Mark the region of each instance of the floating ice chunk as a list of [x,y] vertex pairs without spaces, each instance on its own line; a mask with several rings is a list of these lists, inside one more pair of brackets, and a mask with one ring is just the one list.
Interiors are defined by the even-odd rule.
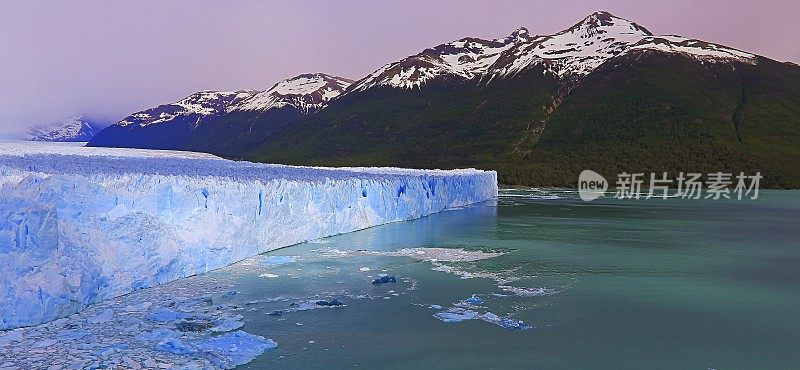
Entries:
[[359,268],[359,271],[366,272],[372,270],[368,267],[363,267]]
[[264,274],[260,274],[259,277],[270,278],[274,278],[279,277],[279,275],[271,273],[262,273]]
[[221,321],[215,326],[211,328],[211,331],[218,332],[226,332],[235,330],[239,329],[244,326],[244,323],[240,321],[227,319]]
[[250,334],[243,331],[237,331],[206,339],[194,342],[193,348],[199,352],[216,366],[227,369],[248,363],[268,349],[277,347],[277,343],[271,339],[267,339],[261,336]]
[[478,318],[484,321],[497,325],[509,330],[525,330],[532,329],[532,326],[526,324],[521,320],[514,319],[510,317],[501,317],[491,312],[487,312],[482,315]]
[[460,309],[456,308],[452,308],[447,311],[434,314],[433,316],[440,320],[444,322],[459,322],[474,319],[478,316],[478,312],[470,310]]
[[302,302],[298,303],[293,303],[289,305],[296,311],[303,311],[310,310],[316,308],[316,304],[311,302]]
[[464,302],[471,305],[479,305],[483,303],[484,301],[483,299],[473,294],[470,298],[465,299]]
[[441,305],[433,304],[429,306],[429,308],[437,310],[441,310],[443,307]]
[[110,309],[106,309],[97,315],[93,317],[88,318],[87,321],[88,322],[92,324],[96,324],[108,322],[113,316],[114,314],[113,310],[109,308]]
[[278,266],[296,262],[296,256],[267,256],[262,262],[263,265],[270,266]]
[[381,276],[380,277],[373,280],[372,283],[373,284],[377,285],[387,283],[395,283],[397,278],[393,275],[389,275],[381,274]]

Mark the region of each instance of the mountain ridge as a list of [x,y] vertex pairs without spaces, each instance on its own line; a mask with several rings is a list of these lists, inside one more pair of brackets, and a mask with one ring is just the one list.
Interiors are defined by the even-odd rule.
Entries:
[[[507,184],[573,186],[578,172],[595,165],[603,175],[612,176],[627,163],[632,167],[675,172],[683,160],[695,167],[710,170],[716,162],[721,169],[762,169],[771,172],[764,183],[775,187],[800,186],[800,173],[780,163],[800,157],[800,99],[800,67],[718,44],[675,35],[655,35],[639,24],[602,11],[594,13],[553,35],[533,35],[523,26],[505,37],[490,40],[468,37],[442,44],[386,64],[361,79],[334,84],[339,87],[324,103],[309,101],[308,108],[263,112],[237,105],[214,118],[214,124],[199,125],[188,142],[178,149],[205,151],[228,157],[291,164],[339,166],[400,166],[422,168],[474,167],[500,170],[500,180]],[[619,160],[615,163],[593,157],[589,149],[605,151]],[[781,138],[778,151],[771,151],[763,144],[767,138]],[[271,105],[269,88],[253,107]],[[679,153],[695,150],[708,156],[697,160]],[[672,158],[647,154],[656,148]],[[612,147],[597,147],[601,140]],[[769,119],[782,121],[769,125]]]

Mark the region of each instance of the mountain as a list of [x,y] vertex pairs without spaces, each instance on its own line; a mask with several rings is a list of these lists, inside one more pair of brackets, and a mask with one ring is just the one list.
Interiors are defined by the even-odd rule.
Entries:
[[234,98],[215,97],[226,102],[185,115],[182,103],[137,113],[100,133],[89,145],[195,150],[229,157],[275,163],[334,166],[394,166],[418,168],[473,167],[498,170],[500,183],[543,186],[574,186],[580,171],[590,168],[613,180],[620,172],[668,172],[673,178],[681,172],[762,172],[762,187],[800,187],[800,125],[800,67],[714,43],[675,35],[656,35],[638,23],[600,11],[553,35],[534,35],[521,27],[506,37],[489,40],[469,37],[433,47],[383,66],[355,82],[322,74],[302,75],[279,83],[268,90],[231,93]]
[[[201,91],[172,104],[167,104],[135,113],[104,130],[90,142],[90,146],[129,147],[158,149],[170,149],[215,152],[225,151],[229,155],[239,150],[243,151],[259,143],[274,130],[284,127],[306,115],[317,111],[342,92],[353,81],[319,73],[300,75],[280,82],[265,91],[245,90],[231,92]],[[255,139],[252,145],[247,144],[251,138]]]
[[26,132],[26,139],[32,141],[65,142],[87,142],[105,127],[108,126],[108,123],[87,118],[79,115],[63,119],[49,124],[32,126]]
[[226,112],[229,107],[254,96],[258,92],[250,90],[242,90],[233,92],[203,91],[192,94],[174,103],[162,105],[135,113],[112,125],[103,130],[89,142],[88,146],[126,147],[154,149],[185,149],[193,131],[206,124],[211,124]]
[[642,26],[606,12],[597,12],[555,35],[533,36],[523,27],[505,38],[490,40],[467,38],[443,44],[384,66],[351,85],[343,95],[330,102],[324,109],[265,139],[259,147],[244,156],[249,159],[268,162],[313,165],[395,166],[433,168],[472,167],[498,169],[500,181],[509,184],[574,186],[582,169],[593,169],[612,180],[621,172],[703,172],[762,172],[764,187],[800,187],[800,131],[800,68],[718,44],[673,35],[657,36]]

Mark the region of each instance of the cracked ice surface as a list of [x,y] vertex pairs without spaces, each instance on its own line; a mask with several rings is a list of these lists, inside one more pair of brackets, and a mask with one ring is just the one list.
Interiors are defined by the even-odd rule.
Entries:
[[230,368],[249,362],[266,351],[277,346],[273,340],[239,330],[244,324],[240,306],[230,303],[222,292],[230,291],[234,284],[231,277],[210,279],[198,276],[143,290],[93,305],[79,313],[40,325],[0,332],[0,368],[20,369],[39,368],[187,368],[195,369]]
[[82,310],[90,304],[169,281],[216,269],[265,251],[395,221],[407,220],[489,199],[497,195],[496,172],[473,170],[413,170],[390,168],[314,168],[236,162],[193,153],[80,147],[46,144],[0,144],[0,330],[43,323]]

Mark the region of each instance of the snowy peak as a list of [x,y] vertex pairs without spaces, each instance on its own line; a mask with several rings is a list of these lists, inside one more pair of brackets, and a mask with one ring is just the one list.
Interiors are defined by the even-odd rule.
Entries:
[[45,125],[37,125],[27,130],[28,140],[33,141],[66,142],[79,142],[88,141],[103,128],[109,124],[92,120],[79,115],[64,119]]
[[322,108],[331,100],[342,94],[348,86],[352,84],[352,80],[320,73],[303,74],[281,81],[269,89],[259,93],[230,107],[227,111],[266,111],[274,108],[293,107],[304,113],[314,112]]
[[532,41],[509,51],[508,55],[503,58],[503,62],[495,66],[491,72],[491,78],[511,76],[534,65],[545,65],[550,72],[562,77],[573,75],[584,75],[589,73],[607,59],[623,53],[633,44],[652,34],[645,28],[635,23],[601,11],[594,13],[567,29],[553,35],[539,36]]
[[524,27],[520,27],[513,32],[508,36],[502,39],[496,39],[495,42],[503,42],[504,44],[515,43],[520,43],[529,41],[533,38],[530,34],[528,29]]
[[485,40],[478,38],[465,38],[424,50],[420,53],[386,65],[354,84],[351,90],[360,91],[376,86],[386,86],[402,88],[417,88],[437,78],[447,76],[454,76],[464,79],[470,79],[483,75],[497,60],[503,52],[517,45],[529,42],[533,39],[526,28],[519,28],[510,35],[504,38],[491,40]]
[[704,61],[725,62],[736,60],[751,63],[755,62],[754,55],[712,43],[672,36],[655,36],[646,28],[636,23],[604,11],[599,11],[591,14],[572,26],[556,34],[535,36],[530,34],[526,28],[519,28],[507,37],[491,40],[465,38],[428,49],[420,53],[386,65],[354,84],[351,90],[361,91],[377,86],[386,86],[398,88],[418,88],[433,80],[445,77],[486,82],[511,76],[535,66],[543,66],[546,71],[562,79],[578,78],[590,73],[608,59],[622,54],[644,50],[679,54]]
[[121,121],[116,125],[124,127],[131,125],[135,125],[143,127],[153,124],[168,122],[180,117],[185,118],[195,118],[197,125],[205,116],[216,116],[225,112],[228,107],[239,103],[255,95],[258,91],[250,90],[243,90],[232,92],[224,92],[207,90],[195,93],[174,103],[162,105],[132,114]]
[[609,34],[613,35],[618,34],[623,35],[627,34],[634,35],[650,36],[653,34],[650,31],[634,22],[615,16],[608,12],[604,11],[598,11],[588,16],[562,33],[574,33],[581,34],[586,37],[590,37],[599,34]]

